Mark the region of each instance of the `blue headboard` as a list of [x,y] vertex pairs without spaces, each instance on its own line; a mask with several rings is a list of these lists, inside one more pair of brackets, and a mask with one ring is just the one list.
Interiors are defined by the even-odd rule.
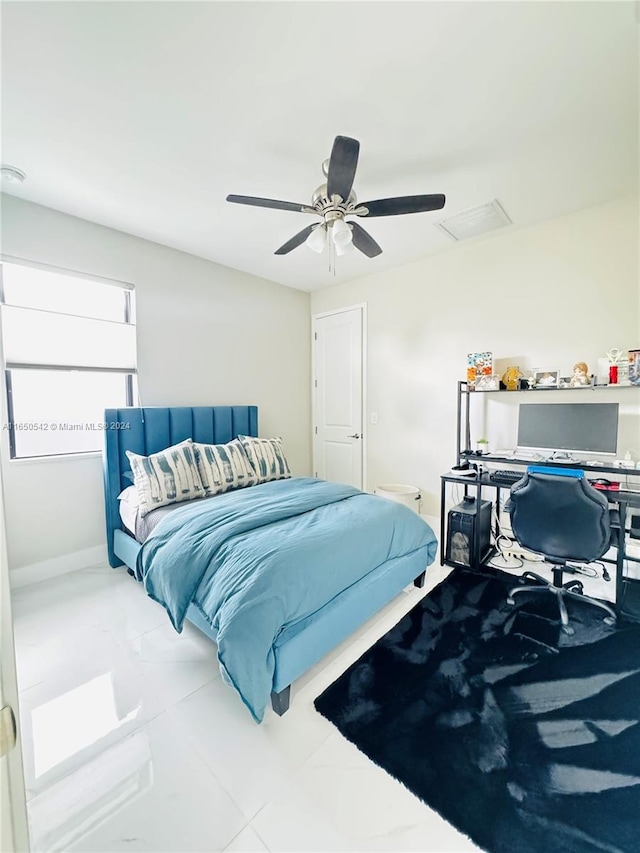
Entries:
[[122,528],[117,497],[123,489],[132,484],[132,480],[124,475],[131,471],[126,450],[146,456],[190,438],[201,443],[214,444],[226,443],[241,434],[252,436],[258,436],[258,410],[256,406],[199,406],[195,407],[152,407],[140,408],[130,407],[105,410],[105,442],[103,454],[107,544],[110,565],[116,567],[123,564],[113,551],[114,532]]

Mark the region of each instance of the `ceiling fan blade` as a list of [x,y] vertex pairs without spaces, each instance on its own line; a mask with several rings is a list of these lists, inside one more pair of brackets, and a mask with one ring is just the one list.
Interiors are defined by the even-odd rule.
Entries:
[[306,240],[316,225],[314,224],[306,227],[275,251],[275,255],[283,255],[288,253],[306,241]]
[[438,210],[444,207],[446,197],[442,194],[435,194],[431,195],[420,195],[399,197],[375,200],[362,203],[358,202],[358,208],[363,207],[368,209],[367,217],[375,217],[414,213]]
[[296,212],[306,212],[310,209],[308,205],[277,200],[231,194],[225,198],[228,202],[274,209]]
[[347,201],[352,189],[357,165],[360,145],[357,140],[343,136],[337,136],[334,141],[328,167],[327,178],[327,196],[330,200],[335,194],[340,195],[343,201]]
[[348,223],[352,230],[352,239],[353,245],[368,257],[372,258],[382,253],[382,249],[370,235],[356,222],[350,222]]

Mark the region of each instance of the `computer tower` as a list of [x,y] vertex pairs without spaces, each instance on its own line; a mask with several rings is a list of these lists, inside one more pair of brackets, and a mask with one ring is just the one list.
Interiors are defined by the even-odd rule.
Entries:
[[481,564],[486,558],[491,548],[491,516],[492,502],[485,500],[481,501],[478,513],[476,513],[477,499],[472,496],[465,496],[464,501],[449,510],[448,517],[446,551],[446,563],[471,567],[475,565],[474,543],[476,535],[479,539],[479,559]]

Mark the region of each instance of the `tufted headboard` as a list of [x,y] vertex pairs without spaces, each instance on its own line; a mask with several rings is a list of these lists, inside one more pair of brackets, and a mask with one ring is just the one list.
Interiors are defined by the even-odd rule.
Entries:
[[121,491],[132,484],[132,480],[125,475],[131,471],[126,450],[146,456],[190,438],[201,443],[214,444],[226,443],[241,434],[252,436],[258,436],[258,410],[256,406],[198,406],[194,407],[150,407],[142,408],[130,407],[105,410],[105,442],[103,456],[107,544],[110,565],[114,567],[121,565],[122,561],[115,554],[113,548],[114,532],[121,529],[117,498]]

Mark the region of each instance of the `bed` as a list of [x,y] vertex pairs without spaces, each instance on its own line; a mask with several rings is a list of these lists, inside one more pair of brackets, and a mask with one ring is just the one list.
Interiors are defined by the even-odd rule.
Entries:
[[[133,483],[128,451],[145,457],[191,439],[202,444],[223,445],[240,436],[258,436],[258,411],[256,406],[109,408],[105,413],[104,480],[108,557],[111,567],[127,566],[131,574],[144,584],[148,595],[164,605],[177,631],[187,619],[215,642],[223,678],[235,688],[256,721],[261,722],[270,695],[273,710],[281,716],[288,710],[292,683],[411,583],[423,587],[426,569],[435,559],[436,539],[431,528],[406,506],[347,487],[312,478],[281,479],[182,504],[159,522],[142,545],[123,524],[119,510],[119,495]],[[229,586],[228,574],[251,588],[251,597]]]

